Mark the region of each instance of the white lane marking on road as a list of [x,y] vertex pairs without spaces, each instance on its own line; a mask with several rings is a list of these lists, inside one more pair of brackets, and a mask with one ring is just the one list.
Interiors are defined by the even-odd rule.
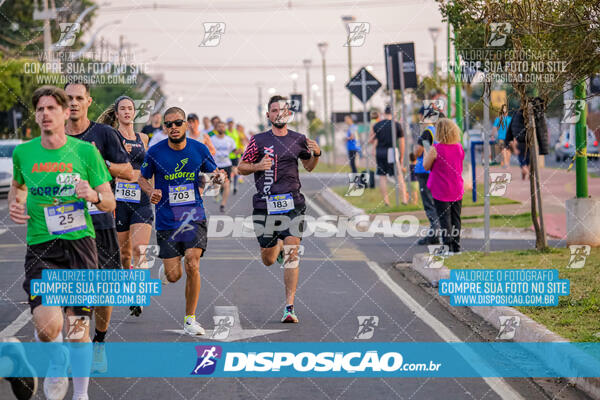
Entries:
[[16,333],[22,328],[30,321],[32,317],[29,308],[25,309],[14,321],[0,332],[0,338],[15,336]]
[[[426,324],[433,329],[435,333],[447,342],[461,342],[461,339],[457,336],[440,321],[432,315],[391,278],[387,272],[376,263],[371,261],[366,261],[369,268],[378,276],[379,280],[383,283],[420,319]],[[503,399],[522,399],[524,398],[501,378],[481,378]],[[488,363],[474,353],[467,351],[467,359],[474,360],[479,360],[484,365]]]
[[[231,317],[231,324],[225,327],[216,325],[214,330],[205,330],[205,335],[198,336],[196,337],[201,338],[204,340],[212,340],[224,342],[229,342],[241,340],[245,340],[251,338],[289,331],[286,329],[243,329],[240,322],[238,306],[214,306],[214,316],[218,316],[223,317],[227,316]],[[182,335],[188,335],[184,330],[178,330],[168,329],[163,331],[173,332]],[[224,327],[228,332],[223,332]],[[216,322],[215,317],[212,319]]]

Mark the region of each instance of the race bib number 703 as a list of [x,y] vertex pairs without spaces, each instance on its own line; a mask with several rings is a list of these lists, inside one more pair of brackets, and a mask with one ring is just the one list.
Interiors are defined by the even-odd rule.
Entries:
[[189,204],[193,204],[196,202],[195,195],[194,184],[190,183],[191,184],[186,184],[174,186],[169,186],[169,201],[170,205],[175,206],[185,205]]

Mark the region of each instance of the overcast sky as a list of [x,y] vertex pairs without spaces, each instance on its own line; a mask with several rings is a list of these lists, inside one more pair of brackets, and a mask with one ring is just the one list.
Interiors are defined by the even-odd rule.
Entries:
[[[90,36],[99,27],[108,22],[119,20],[119,24],[105,27],[100,35],[116,46],[120,37],[123,33],[126,42],[134,44],[133,49],[136,62],[147,62],[151,73],[164,74],[163,90],[168,97],[167,106],[181,106],[187,112],[233,118],[254,129],[258,121],[258,82],[263,86],[263,104],[267,101],[269,87],[286,96],[292,92],[291,72],[298,72],[298,92],[305,93],[306,82],[302,59],[311,59],[310,80],[322,90],[321,56],[316,43],[326,41],[329,45],[326,57],[328,74],[335,75],[333,111],[348,111],[348,92],[344,86],[348,79],[346,37],[345,27],[341,19],[341,15],[354,15],[357,22],[367,22],[371,27],[363,46],[352,48],[353,73],[357,72],[362,66],[373,65],[373,74],[383,83],[385,79],[383,48],[384,43],[415,42],[417,73],[428,71],[433,60],[433,43],[427,28],[436,26],[442,29],[438,44],[438,61],[446,57],[446,30],[436,3],[432,0],[302,0],[215,0],[211,1],[159,0],[132,0],[125,3],[113,1],[100,7],[94,26],[86,35]],[[204,37],[204,22],[221,22],[225,24],[225,31],[216,47],[200,47]],[[373,98],[373,105],[383,106],[385,100],[381,89]],[[317,114],[322,115],[322,97],[316,97]],[[155,3],[167,6],[154,9],[149,6]],[[355,111],[360,105],[356,98],[354,104]]]

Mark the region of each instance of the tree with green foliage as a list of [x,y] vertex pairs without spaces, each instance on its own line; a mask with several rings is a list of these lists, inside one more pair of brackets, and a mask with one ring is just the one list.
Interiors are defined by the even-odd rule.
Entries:
[[[483,70],[487,70],[485,62],[495,62],[497,67],[507,72],[511,84],[520,101],[526,124],[528,151],[535,152],[535,134],[532,115],[534,97],[540,97],[544,107],[561,94],[566,86],[576,84],[599,72],[600,68],[600,3],[596,0],[456,0],[449,1],[437,0],[442,13],[452,26],[455,33],[454,44],[465,62],[480,62]],[[536,248],[541,249],[547,247],[541,210],[540,186],[535,157],[532,153],[532,167],[530,171],[530,180],[532,219],[536,234]],[[511,68],[520,66],[524,56],[530,68],[535,63],[553,78],[530,82],[521,79],[524,72]],[[510,27],[505,45],[490,50],[490,41],[497,32],[492,29],[492,24],[504,24]],[[467,50],[483,50],[480,52],[471,52]]]
[[[0,9],[0,52],[6,56],[12,58],[27,55],[32,56],[43,53],[43,20],[34,20],[33,17],[36,6],[41,8],[41,1],[30,0],[4,1]],[[57,42],[61,36],[60,23],[67,22],[74,22],[81,13],[95,2],[90,0],[56,0],[57,16],[50,24],[53,44]],[[92,24],[94,17],[93,10],[81,22],[81,32],[85,31]],[[78,35],[73,47],[77,48],[81,47],[81,35]]]

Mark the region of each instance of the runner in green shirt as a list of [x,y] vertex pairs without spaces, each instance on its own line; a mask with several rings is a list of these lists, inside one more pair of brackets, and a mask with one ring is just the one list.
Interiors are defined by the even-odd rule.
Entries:
[[232,164],[232,168],[230,180],[233,182],[233,195],[237,194],[237,188],[238,178],[237,165],[239,164],[239,160],[244,151],[244,146],[242,142],[241,137],[238,131],[234,126],[234,122],[233,118],[227,118],[227,126],[226,135],[230,137],[234,140],[236,147],[235,151],[231,152],[229,156],[231,160]]
[[[62,89],[50,86],[43,86],[35,91],[32,99],[36,121],[41,131],[41,136],[17,147],[13,154],[14,176],[8,199],[10,218],[17,224],[27,224],[27,250],[25,258],[25,280],[23,286],[28,295],[35,328],[35,339],[44,342],[62,342],[62,331],[64,319],[60,306],[43,306],[40,296],[31,296],[30,285],[32,279],[41,279],[43,269],[97,269],[97,251],[94,238],[95,234],[86,201],[92,203],[101,211],[112,212],[117,204],[109,184],[110,176],[104,161],[93,144],[69,137],[65,133],[65,121],[69,116],[68,97]],[[45,398],[64,398],[68,390],[67,371],[69,351],[63,347],[53,350],[44,385]],[[92,311],[91,307],[66,307],[69,324],[73,323],[84,329],[83,335],[78,339],[66,337],[73,342],[89,342],[89,321]],[[88,399],[89,374],[73,377],[73,398]],[[72,348],[70,352],[71,365],[85,365],[85,360],[91,357],[86,346]]]
[[[27,210],[30,217],[27,228],[27,243],[33,245],[50,241],[57,238],[73,240],[89,236],[95,239],[95,232],[85,202],[76,194],[76,185],[81,181],[87,181],[91,187],[96,187],[112,179],[99,152],[93,144],[67,136],[65,143],[61,148],[51,149],[44,147],[42,138],[38,137],[16,147],[13,154],[13,176],[18,185],[27,187]],[[79,220],[62,213],[71,208],[82,212],[75,212],[83,217]],[[55,206],[63,206],[66,210],[56,209],[55,218],[50,213]]]

